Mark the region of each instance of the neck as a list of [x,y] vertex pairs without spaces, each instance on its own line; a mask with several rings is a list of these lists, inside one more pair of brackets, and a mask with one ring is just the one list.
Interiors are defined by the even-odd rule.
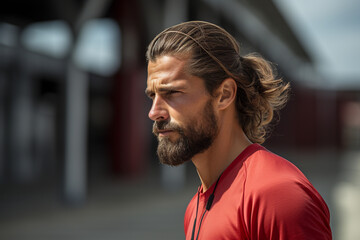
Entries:
[[195,156],[192,161],[196,167],[197,171],[203,187],[203,192],[207,191],[211,186],[219,177],[222,173],[232,162],[245,148],[251,144],[241,128],[237,123],[230,124],[230,126],[223,123],[220,127],[218,135],[209,149],[202,153]]

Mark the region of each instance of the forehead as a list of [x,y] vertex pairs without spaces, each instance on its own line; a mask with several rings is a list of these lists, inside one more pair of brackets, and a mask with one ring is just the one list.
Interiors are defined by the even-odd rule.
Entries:
[[155,83],[162,84],[166,84],[179,78],[183,78],[187,75],[185,69],[186,71],[187,58],[182,58],[174,56],[165,56],[167,55],[158,57],[155,61],[150,61],[148,64],[148,77],[147,82],[148,86]]
[[187,70],[188,62],[189,57],[179,56],[169,56],[165,55],[157,58],[156,61],[150,61],[148,64],[148,73],[146,93],[149,95],[153,93],[159,92],[167,90],[180,90],[184,91],[188,93],[203,93],[207,94],[204,80],[198,77],[189,74]]

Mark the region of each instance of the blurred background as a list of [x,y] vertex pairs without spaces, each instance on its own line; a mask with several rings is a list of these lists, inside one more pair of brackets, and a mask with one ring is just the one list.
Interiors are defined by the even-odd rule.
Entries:
[[323,196],[331,210],[331,224],[335,239],[360,239],[360,142],[360,5],[358,0],[334,1],[284,0],[58,0],[2,0],[0,4],[0,239],[8,240],[13,239],[183,239],[183,217],[186,206],[200,184],[193,166],[189,164],[176,168],[162,167],[155,158],[156,140],[151,133],[152,122],[146,117],[151,104],[144,93],[146,82],[146,46],[154,36],[166,27],[188,20],[206,20],[222,26],[237,38],[241,45],[243,54],[255,51],[277,64],[279,74],[292,84],[292,94],[289,104],[281,113],[281,120],[265,144],[267,148],[288,159],[300,168]]

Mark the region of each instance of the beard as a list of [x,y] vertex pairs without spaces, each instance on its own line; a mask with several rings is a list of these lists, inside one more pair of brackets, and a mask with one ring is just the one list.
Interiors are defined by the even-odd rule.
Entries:
[[[212,107],[211,100],[209,100],[206,105],[202,114],[192,120],[188,126],[182,127],[169,121],[160,121],[154,122],[153,128],[153,132],[158,138],[157,153],[160,163],[172,166],[177,166],[191,160],[195,155],[203,152],[211,146],[218,133],[218,129],[217,120]],[[179,137],[175,141],[171,141],[169,137],[165,137],[159,138],[158,130],[170,130],[178,133]]]

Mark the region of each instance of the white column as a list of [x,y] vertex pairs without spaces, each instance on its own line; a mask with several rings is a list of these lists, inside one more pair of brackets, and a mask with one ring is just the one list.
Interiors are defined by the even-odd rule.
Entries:
[[86,157],[87,149],[87,126],[88,98],[87,94],[88,92],[88,78],[87,74],[83,72],[70,63],[69,63],[65,94],[66,100],[65,140],[65,158],[64,181],[64,187],[65,199],[70,203],[80,203],[86,200],[87,184],[87,155]]

